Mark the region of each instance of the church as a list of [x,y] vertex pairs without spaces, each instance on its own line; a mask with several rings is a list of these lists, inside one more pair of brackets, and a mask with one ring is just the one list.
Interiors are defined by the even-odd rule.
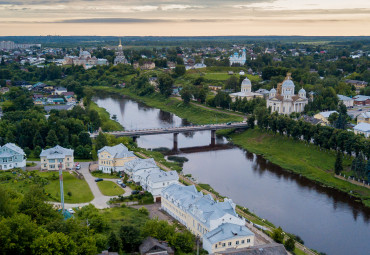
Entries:
[[236,93],[231,93],[230,96],[232,100],[232,102],[236,102],[236,98],[242,99],[246,98],[248,100],[255,98],[262,98],[263,96],[262,94],[258,93],[252,92],[252,85],[250,80],[246,77],[242,82],[241,87],[241,91]]
[[116,52],[116,56],[114,60],[114,65],[121,64],[129,64],[123,53],[123,48],[121,43],[121,39],[119,40],[118,51]]
[[232,55],[229,57],[230,66],[234,65],[232,64],[237,64],[241,66],[243,66],[246,62],[246,51],[244,48],[243,51],[242,55],[238,55],[240,54],[237,52],[236,52]]
[[303,88],[299,90],[298,95],[294,94],[295,87],[294,83],[291,78],[291,73],[288,73],[283,83],[278,84],[278,89],[273,88],[269,93],[269,97],[267,100],[267,107],[271,107],[271,112],[277,112],[280,114],[290,114],[294,112],[298,112],[299,113],[304,111],[304,107],[308,104],[308,100],[306,96],[306,92]]

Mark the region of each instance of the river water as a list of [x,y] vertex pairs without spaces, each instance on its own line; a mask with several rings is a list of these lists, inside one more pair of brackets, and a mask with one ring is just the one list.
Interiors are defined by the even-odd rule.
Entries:
[[[342,193],[331,189],[324,188],[306,179],[290,173],[258,156],[234,146],[219,150],[209,150],[208,146],[211,141],[210,131],[205,131],[178,135],[178,148],[190,152],[182,155],[190,160],[184,164],[183,170],[184,174],[192,174],[199,182],[209,184],[222,195],[227,196],[240,205],[246,207],[259,216],[269,220],[277,226],[281,226],[286,231],[299,235],[308,247],[333,255],[363,255],[370,254],[370,210]],[[93,100],[101,107],[104,107],[111,115],[116,115],[118,120],[126,130],[178,126],[190,124],[188,122],[170,113],[146,106],[133,100],[116,96],[101,96]],[[139,146],[144,148],[173,147],[173,135],[141,136],[137,141]],[[216,144],[220,145],[229,143],[226,139],[219,136],[216,140]]]

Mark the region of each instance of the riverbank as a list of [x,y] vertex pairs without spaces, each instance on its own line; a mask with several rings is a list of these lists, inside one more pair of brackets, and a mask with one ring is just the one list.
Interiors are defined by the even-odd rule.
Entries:
[[217,123],[236,122],[240,122],[244,120],[242,116],[231,115],[227,113],[218,112],[196,106],[197,105],[190,104],[186,105],[182,102],[175,98],[166,98],[160,95],[155,94],[148,96],[139,96],[134,93],[126,88],[120,89],[109,87],[97,86],[99,87],[92,87],[95,92],[114,94],[122,95],[123,96],[127,96],[137,101],[142,102],[151,107],[158,108],[164,111],[170,112],[192,123],[197,124],[210,124]]
[[[333,169],[335,162],[336,155],[334,151],[321,150],[316,146],[312,144],[308,145],[301,141],[297,141],[290,138],[280,136],[267,133],[258,129],[249,129],[242,133],[224,134],[230,137],[233,143],[253,153],[261,155],[266,159],[275,164],[287,170],[303,176],[326,187],[337,189],[346,193],[362,201],[365,206],[370,207],[370,190],[364,187],[359,186],[337,178],[335,178]],[[343,161],[344,168],[348,168],[352,162],[348,158],[344,158]]]
[[100,118],[102,122],[101,127],[103,131],[119,131],[124,130],[124,129],[120,123],[110,118],[110,114],[108,113],[106,109],[99,107],[96,103],[92,102],[90,102],[89,108],[98,112]]

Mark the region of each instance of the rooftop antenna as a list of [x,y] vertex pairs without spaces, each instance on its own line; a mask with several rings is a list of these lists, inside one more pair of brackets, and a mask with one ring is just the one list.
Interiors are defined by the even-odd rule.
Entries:
[[65,212],[64,205],[64,193],[63,182],[62,167],[62,163],[61,163],[57,166],[59,166],[59,173],[60,187],[61,201],[62,211],[63,216],[64,214],[64,210]]

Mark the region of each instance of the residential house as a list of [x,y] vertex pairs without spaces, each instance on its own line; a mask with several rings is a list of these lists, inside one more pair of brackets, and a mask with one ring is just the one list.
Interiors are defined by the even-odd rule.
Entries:
[[353,107],[354,103],[354,99],[343,95],[338,95],[338,97],[339,101],[343,103],[347,108],[352,107]]
[[360,90],[364,88],[368,85],[368,82],[357,80],[346,80],[345,82],[350,85],[353,85],[354,86],[356,90],[356,94],[360,94]]
[[24,151],[19,147],[13,143],[8,143],[0,147],[0,170],[7,170],[15,168],[25,168],[26,166],[26,155]]
[[65,102],[64,98],[58,95],[52,95],[48,96],[46,103],[49,104],[64,104]]
[[63,87],[56,87],[53,93],[51,94],[56,95],[62,95],[62,94],[67,92],[67,89]]
[[58,170],[59,168],[60,163],[62,167],[62,170],[71,169],[73,168],[74,164],[74,158],[73,154],[75,150],[71,149],[64,148],[58,145],[54,147],[49,149],[43,150],[42,151],[40,155],[41,169],[42,170]]
[[[224,202],[215,201],[210,194],[204,196],[202,192],[198,192],[195,186],[185,186],[178,184],[172,184],[162,190],[161,204],[161,208],[191,231],[193,234],[203,238],[203,248],[207,250],[210,254],[218,250],[223,250],[236,246],[232,243],[236,241],[235,236],[228,234],[224,236],[219,236],[218,233],[224,231],[240,231],[240,237],[239,242],[243,239],[246,246],[254,246],[254,234],[248,232],[245,228],[245,220],[238,215],[235,210],[235,204],[229,199],[224,199]],[[217,235],[217,238],[213,239],[211,238]]]
[[367,138],[369,138],[370,136],[370,124],[368,123],[366,123],[362,122],[358,124],[352,129],[354,129],[354,133],[357,134],[362,134]]
[[149,174],[148,175],[144,180],[145,180],[144,186],[142,185],[143,189],[148,191],[149,192],[153,195],[155,201],[158,202],[161,200],[161,194],[163,189],[173,184],[178,184],[179,177],[177,172],[175,171],[170,171],[166,172],[166,171],[161,170],[158,172],[153,172]]
[[252,247],[244,248],[234,248],[228,249],[224,251],[218,251],[213,254],[216,255],[288,255],[288,253],[285,249],[284,245],[283,244],[275,243],[267,243],[269,244],[257,245]]
[[75,103],[69,103],[65,104],[61,104],[51,105],[46,105],[45,104],[44,109],[48,114],[51,110],[55,110],[59,111],[64,110],[68,110],[66,111],[73,109],[75,105]]
[[174,255],[174,251],[171,247],[170,248],[166,242],[162,242],[152,237],[149,237],[145,239],[139,247],[140,255]]
[[141,64],[138,62],[134,62],[133,66],[135,69],[140,68],[142,70],[151,70],[155,68],[155,63],[149,60],[147,60],[143,61]]
[[9,88],[7,87],[1,87],[0,89],[0,93],[3,94],[8,93],[9,92]]
[[123,169],[126,174],[131,178],[132,178],[133,174],[138,171],[143,171],[146,169],[151,169],[158,168],[153,158],[146,159],[142,159],[138,158],[128,162],[125,164]]
[[121,143],[115,146],[106,146],[99,150],[98,153],[98,158],[99,170],[103,171],[105,173],[117,172],[125,170],[124,169],[124,165],[128,162],[137,158],[133,152],[129,151],[127,147]]
[[76,101],[75,95],[74,92],[63,92],[62,94],[66,100],[68,102],[75,103]]
[[353,97],[354,101],[354,105],[361,106],[370,105],[370,96],[360,95],[356,95],[358,96]]
[[370,112],[364,112],[357,116],[357,124],[362,123],[366,123],[370,124]]
[[329,125],[330,123],[328,119],[331,114],[335,113],[339,114],[338,113],[337,111],[324,111],[326,112],[321,112],[315,115],[314,114],[314,118],[322,121],[321,125]]

